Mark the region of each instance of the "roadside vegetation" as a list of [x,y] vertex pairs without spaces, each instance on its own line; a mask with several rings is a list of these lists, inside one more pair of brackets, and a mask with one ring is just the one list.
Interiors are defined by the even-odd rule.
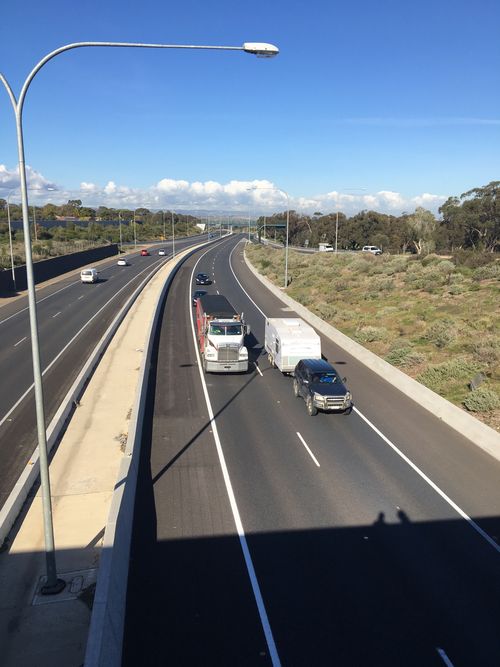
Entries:
[[[467,410],[495,429],[500,430],[500,262],[495,253],[460,251],[452,255],[374,255],[357,252],[305,254],[289,250],[289,279],[288,294],[324,320],[409,375],[447,399]],[[283,286],[284,268],[284,251],[267,246],[247,244],[247,256],[258,271],[279,286]]]
[[[32,249],[34,261],[88,249],[97,246],[120,242],[120,219],[122,244],[131,243],[134,239],[134,211],[123,209],[112,209],[101,207],[96,210],[82,206],[81,200],[70,200],[67,205],[57,206],[51,204],[35,208],[36,232],[31,222]],[[152,212],[145,208],[135,209],[135,220],[136,234],[138,242],[156,241],[164,238],[171,238],[172,222],[173,217],[176,235],[188,236],[201,232],[195,224],[203,222],[198,217],[169,212]],[[21,205],[10,202],[9,210],[12,229],[12,239],[14,266],[25,264],[24,235],[18,224],[22,219]],[[10,268],[11,264],[6,200],[0,198],[0,270]]]

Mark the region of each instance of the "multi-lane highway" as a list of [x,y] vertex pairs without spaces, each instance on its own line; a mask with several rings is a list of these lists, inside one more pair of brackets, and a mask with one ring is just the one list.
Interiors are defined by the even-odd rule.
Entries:
[[[151,256],[142,257],[134,252],[128,258],[129,266],[117,266],[117,257],[99,264],[99,282],[94,284],[81,284],[79,273],[74,273],[37,290],[37,305],[41,362],[44,379],[44,399],[47,425],[51,419],[89,355],[119,310],[141,282],[172,255],[171,243],[164,243],[151,250]],[[0,508],[5,501],[36,446],[36,430],[29,318],[27,296],[0,307],[0,334],[2,343],[0,351],[0,456],[2,463],[0,470]],[[176,241],[176,250],[180,250],[201,240],[200,236]],[[158,256],[158,247],[165,247],[167,256]]]
[[[257,282],[242,259],[243,244],[232,237],[189,258],[174,280],[166,302],[156,356],[156,372],[149,398],[147,426],[143,435],[128,592],[124,650],[124,665],[447,665],[500,665],[500,548],[496,545],[500,534],[500,464],[397,391],[327,339],[322,338],[323,353],[346,376],[357,406],[351,415],[320,414],[309,418],[302,400],[294,398],[291,380],[270,367],[263,349],[265,317],[295,316]],[[253,364],[247,375],[221,375],[200,373],[193,329],[193,276],[201,270],[214,278],[208,292],[224,294],[252,327],[248,342]]]

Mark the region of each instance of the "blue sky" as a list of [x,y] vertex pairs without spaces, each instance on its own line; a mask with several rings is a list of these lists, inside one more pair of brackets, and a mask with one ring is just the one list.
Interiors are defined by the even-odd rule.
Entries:
[[[90,48],[66,52],[48,63],[35,78],[27,95],[24,113],[25,150],[32,188],[57,187],[57,191],[37,193],[36,203],[80,198],[85,205],[263,212],[285,210],[286,198],[273,187],[288,192],[291,207],[305,212],[342,210],[350,214],[367,207],[396,214],[423,205],[435,211],[446,198],[499,178],[500,132],[500,5],[497,1],[425,0],[415,3],[387,0],[344,3],[322,0],[185,1],[181,3],[90,0],[74,3],[51,0],[41,3],[30,0],[5,7],[0,32],[0,69],[17,95],[29,71],[47,53],[64,44],[80,41],[125,41],[177,44],[239,45],[246,41],[268,41],[280,47],[280,55],[270,61],[239,52]],[[7,95],[1,92],[0,103],[0,196],[17,185],[17,153],[13,115]]]

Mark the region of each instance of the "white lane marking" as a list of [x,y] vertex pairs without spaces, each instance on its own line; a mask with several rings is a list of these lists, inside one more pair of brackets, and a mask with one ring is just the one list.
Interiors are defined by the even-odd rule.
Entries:
[[[43,377],[57,361],[67,349],[90,323],[94,319],[95,319],[106,306],[117,297],[118,294],[143,273],[152,267],[146,267],[127,283],[120,288],[83,326],[60,351],[42,372]],[[6,421],[17,407],[31,391],[34,386],[33,382],[28,388],[10,409],[0,421],[0,427]]]
[[61,314],[61,311],[58,312],[54,315],[51,317],[54,318]]
[[353,409],[383,441],[391,447],[395,453],[399,456],[443,499],[484,539],[500,554],[500,546],[474,521],[446,494],[415,464],[393,443],[366,417],[355,407]]
[[78,297],[78,300],[83,299],[85,295],[82,295]]
[[219,295],[219,291],[217,290],[216,289],[217,295]]
[[26,336],[20,340],[16,343],[15,342],[14,347],[18,346],[20,344],[27,339],[27,336]]
[[[47,296],[42,298],[36,301],[37,305],[57,294],[72,286],[79,284],[82,281],[78,280],[74,282],[72,282]],[[8,317],[0,321],[0,325],[4,323],[23,312],[27,311],[29,309],[29,305]],[[102,271],[109,269],[112,265],[103,268]]]
[[[500,554],[500,546],[475,522],[428,477],[407,457],[373,424],[355,407],[353,409],[377,434],[383,440],[425,481],[470,525],[484,540]],[[236,276],[231,264],[232,254],[240,242],[238,242],[231,251],[229,265],[235,279],[244,293],[262,315],[266,318],[265,314],[253,300],[244,288]]]
[[[190,308],[191,329],[193,337],[193,341],[198,363],[198,369],[209,415],[210,423],[225,484],[245,563],[265,636],[273,667],[280,667],[281,663],[277,650],[272,631],[249,549],[229,474],[221,444],[215,419],[209,396],[200,358],[193,318],[192,308]],[[198,263],[206,253],[205,252],[194,266],[190,284],[192,284],[195,269]]]
[[448,657],[444,650],[438,647],[437,646],[436,650],[443,661],[447,667],[453,667],[453,663],[451,661]]
[[233,248],[230,254],[229,261],[229,267],[235,279],[242,290],[247,297],[252,303],[255,307],[262,315],[266,319],[268,318],[259,306],[258,306],[243,287],[241,283],[238,279],[232,267],[232,262],[231,264],[232,256],[234,251],[242,241],[239,241]]
[[317,467],[321,467],[318,461],[299,432],[296,432],[296,433],[298,437],[313,460]]
[[[75,281],[58,290],[43,298],[36,301],[37,305],[57,294],[72,286],[80,283],[80,281]],[[5,319],[0,321],[0,325],[6,322],[16,316],[28,310],[29,306],[20,310]]]
[[255,367],[258,372],[261,376],[262,378],[263,376],[263,375],[258,365],[256,364],[255,363]]

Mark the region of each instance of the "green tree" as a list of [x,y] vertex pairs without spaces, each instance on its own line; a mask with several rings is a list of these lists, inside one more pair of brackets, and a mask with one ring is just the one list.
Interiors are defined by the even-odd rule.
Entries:
[[418,255],[427,254],[433,251],[435,247],[434,235],[436,228],[436,220],[432,212],[422,207],[417,207],[414,214],[408,216],[407,221],[412,233],[412,242]]
[[440,209],[443,216],[443,225],[454,242],[461,238],[462,244],[466,247],[493,252],[499,248],[500,244],[500,181],[492,181],[486,186],[475,188],[462,194],[460,198],[450,197]]

